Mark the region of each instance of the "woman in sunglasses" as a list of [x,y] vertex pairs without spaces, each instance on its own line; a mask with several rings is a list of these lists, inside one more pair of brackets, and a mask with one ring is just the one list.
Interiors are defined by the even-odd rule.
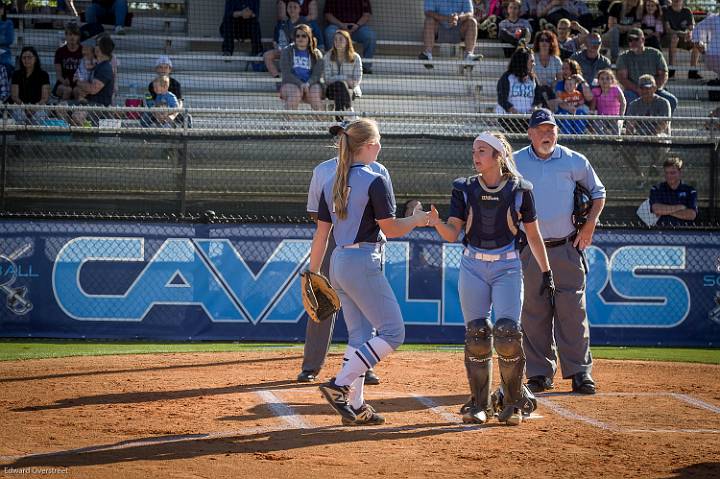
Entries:
[[280,64],[281,74],[281,81],[280,98],[284,101],[285,109],[292,110],[297,109],[301,101],[310,104],[313,110],[320,110],[322,106],[322,88],[321,79],[323,71],[322,53],[317,48],[317,41],[313,35],[310,27],[305,24],[301,24],[294,28],[294,41],[282,51]]

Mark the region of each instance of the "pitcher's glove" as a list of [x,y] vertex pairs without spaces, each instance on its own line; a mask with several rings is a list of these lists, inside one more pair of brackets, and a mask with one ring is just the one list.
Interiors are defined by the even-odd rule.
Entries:
[[301,284],[302,300],[304,308],[311,319],[316,322],[321,322],[328,319],[339,310],[341,305],[339,297],[326,277],[322,274],[306,271],[301,274]]

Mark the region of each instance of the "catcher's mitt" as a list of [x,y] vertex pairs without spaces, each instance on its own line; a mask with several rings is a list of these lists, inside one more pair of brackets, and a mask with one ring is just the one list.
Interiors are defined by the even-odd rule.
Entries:
[[336,312],[341,308],[340,300],[337,294],[326,277],[321,274],[306,271],[301,274],[301,286],[302,300],[304,308],[311,319],[316,322],[321,322],[327,320]]

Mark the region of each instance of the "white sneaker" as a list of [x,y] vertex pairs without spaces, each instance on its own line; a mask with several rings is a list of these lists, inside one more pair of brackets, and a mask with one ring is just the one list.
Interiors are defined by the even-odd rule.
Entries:
[[466,409],[462,416],[463,423],[470,424],[475,423],[480,424],[484,424],[488,422],[488,418],[487,414],[485,410],[480,410],[473,406]]
[[483,58],[483,54],[476,54],[468,52],[466,52],[464,57],[464,61],[477,61]]
[[123,35],[125,34],[125,30],[123,26],[119,25],[117,25],[114,30],[114,33],[118,35]]

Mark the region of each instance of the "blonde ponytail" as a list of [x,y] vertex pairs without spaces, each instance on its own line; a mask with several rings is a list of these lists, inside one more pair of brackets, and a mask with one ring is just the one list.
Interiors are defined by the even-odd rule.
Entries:
[[352,163],[348,145],[349,139],[345,131],[341,131],[338,137],[338,163],[335,180],[333,187],[333,201],[334,211],[337,217],[342,220],[346,219],[347,215],[347,211],[349,192],[347,184],[350,167]]
[[335,180],[333,186],[333,196],[332,200],[335,214],[338,219],[343,220],[347,218],[347,213],[350,190],[348,183],[349,172],[354,160],[354,157],[361,147],[371,142],[379,140],[379,132],[375,120],[364,118],[352,122],[341,130],[338,135],[337,145],[338,151],[338,163]]

